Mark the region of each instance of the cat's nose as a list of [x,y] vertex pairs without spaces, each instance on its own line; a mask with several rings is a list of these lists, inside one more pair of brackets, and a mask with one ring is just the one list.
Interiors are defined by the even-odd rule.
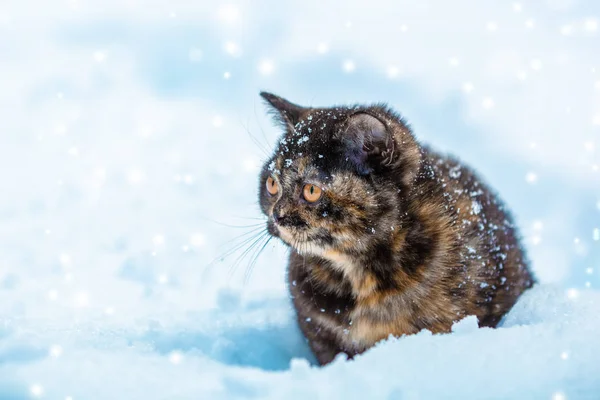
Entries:
[[273,210],[272,216],[274,221],[274,222],[279,224],[283,222],[285,219],[285,215],[279,210]]

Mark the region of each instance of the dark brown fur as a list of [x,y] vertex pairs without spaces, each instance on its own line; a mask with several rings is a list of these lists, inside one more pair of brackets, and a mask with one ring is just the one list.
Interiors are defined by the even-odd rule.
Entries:
[[[480,326],[495,327],[524,291],[534,283],[512,218],[498,197],[467,167],[452,158],[440,155],[417,142],[409,128],[399,116],[383,105],[323,108],[303,108],[269,93],[262,93],[285,130],[273,156],[264,166],[260,180],[260,205],[268,220],[268,230],[291,247],[288,271],[289,284],[300,326],[319,362],[326,365],[340,352],[351,357],[364,351],[390,335],[399,336],[427,329],[434,333],[449,332],[453,323],[469,315],[477,315]],[[302,188],[307,182],[323,188],[322,198],[314,205],[302,199]],[[273,197],[264,188],[268,176],[274,177],[280,186],[279,194]],[[273,220],[273,211],[279,215],[278,223]]]

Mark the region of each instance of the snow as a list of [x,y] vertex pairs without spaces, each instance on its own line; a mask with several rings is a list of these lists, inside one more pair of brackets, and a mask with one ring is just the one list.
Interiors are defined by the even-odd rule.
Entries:
[[[2,331],[0,394],[4,399],[25,397],[29,387],[42,388],[47,398],[107,398],[118,395],[134,398],[307,398],[358,398],[360,393],[368,393],[371,398],[482,398],[486,392],[496,398],[551,398],[556,393],[564,393],[567,398],[587,398],[600,390],[599,373],[600,343],[595,339],[599,325],[597,318],[590,318],[598,309],[600,295],[596,292],[586,292],[576,299],[569,299],[560,287],[540,286],[527,293],[509,315],[499,329],[478,329],[475,317],[469,317],[455,325],[452,334],[435,336],[426,331],[414,336],[388,340],[349,363],[341,357],[328,367],[320,369],[310,364],[313,360],[301,338],[286,302],[274,300],[255,303],[231,304],[223,309],[196,314],[176,323],[169,323],[153,320],[114,325],[99,320],[65,326],[49,319],[5,320]],[[43,344],[60,340],[64,349],[58,357],[48,356]]]
[[[433,2],[404,4],[377,0],[368,7],[351,0],[343,10],[321,1],[278,7],[267,1],[220,4],[179,0],[138,2],[102,1],[47,3],[11,1],[0,4],[0,62],[2,126],[0,144],[0,398],[5,399],[324,398],[478,399],[482,398],[587,399],[600,392],[600,344],[598,340],[600,303],[600,176],[599,171],[600,55],[597,51],[599,4],[551,0],[533,8],[527,3]],[[426,331],[411,337],[393,338],[352,361],[339,360],[319,369],[299,331],[285,285],[286,249],[271,240],[260,255],[247,245],[266,243],[256,197],[257,174],[279,136],[258,95],[260,89],[270,90],[300,104],[321,105],[385,100],[405,115],[421,141],[454,153],[478,169],[508,203],[518,222],[540,283],[520,300],[498,330],[478,329],[473,318],[462,320],[449,335],[434,336]]]

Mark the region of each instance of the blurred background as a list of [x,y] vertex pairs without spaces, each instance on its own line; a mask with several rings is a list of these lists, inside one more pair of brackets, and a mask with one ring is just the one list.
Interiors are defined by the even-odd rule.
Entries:
[[286,299],[284,247],[271,240],[251,272],[246,272],[254,253],[225,256],[260,219],[256,197],[258,171],[279,133],[266,114],[257,92],[266,89],[303,105],[324,106],[345,103],[386,102],[409,121],[418,139],[457,156],[475,168],[509,205],[518,222],[539,281],[558,285],[575,293],[600,286],[600,3],[590,0],[502,1],[291,1],[67,0],[45,1],[3,0],[0,4],[0,311],[5,317],[50,320],[57,324],[91,320],[120,325],[159,316],[183,320],[198,311]]

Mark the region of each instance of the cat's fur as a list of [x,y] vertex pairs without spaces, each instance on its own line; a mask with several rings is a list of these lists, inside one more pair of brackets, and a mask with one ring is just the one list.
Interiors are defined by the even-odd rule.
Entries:
[[[289,286],[301,328],[319,362],[325,365],[341,352],[351,357],[364,351],[390,335],[399,336],[427,329],[434,333],[449,332],[453,323],[469,315],[477,316],[480,326],[494,327],[515,303],[520,295],[534,283],[513,220],[502,202],[471,170],[454,158],[443,156],[418,143],[406,123],[385,105],[321,108],[301,107],[269,93],[261,93],[285,131],[271,159],[266,162],[260,177],[260,205],[268,220],[268,231],[291,247],[288,271]],[[307,183],[322,187],[322,198],[313,205],[302,198],[302,188]],[[267,192],[265,182],[271,175],[281,188],[275,197]],[[278,216],[276,223],[273,217],[274,210]]]

